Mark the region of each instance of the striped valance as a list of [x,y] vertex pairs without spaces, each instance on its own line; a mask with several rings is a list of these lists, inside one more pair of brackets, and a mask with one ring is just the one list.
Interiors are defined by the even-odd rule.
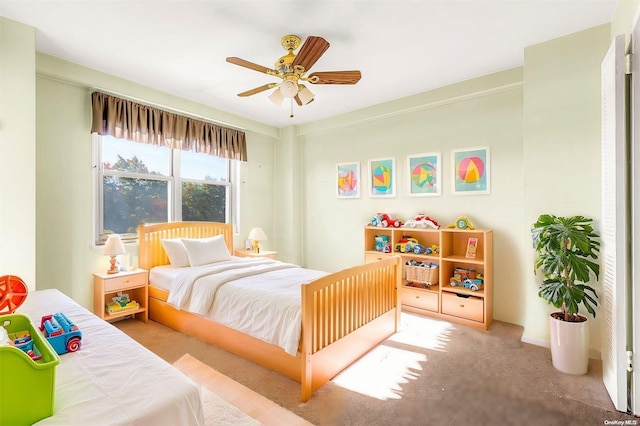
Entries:
[[99,92],[92,92],[92,101],[93,119],[91,132],[128,140],[176,149],[188,150],[243,161],[247,160],[246,140],[244,132],[224,127],[211,123]]

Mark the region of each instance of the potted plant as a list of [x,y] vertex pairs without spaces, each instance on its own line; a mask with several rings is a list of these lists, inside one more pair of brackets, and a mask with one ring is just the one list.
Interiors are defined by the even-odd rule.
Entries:
[[561,311],[550,314],[550,341],[553,365],[558,370],[572,374],[585,374],[588,368],[589,350],[589,336],[587,326],[587,318],[579,313],[579,309],[582,305],[595,319],[596,314],[595,310],[597,293],[588,283],[593,278],[598,279],[600,267],[596,260],[600,245],[599,236],[593,229],[593,220],[582,216],[560,217],[543,213],[531,227],[531,232],[536,255],[534,273],[539,270],[544,274],[545,278],[539,288],[539,296]]

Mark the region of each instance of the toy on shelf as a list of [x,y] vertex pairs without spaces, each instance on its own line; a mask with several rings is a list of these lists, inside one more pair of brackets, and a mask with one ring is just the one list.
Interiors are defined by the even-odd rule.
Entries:
[[406,285],[410,287],[427,288],[427,289],[434,285],[438,284],[439,280],[438,278],[439,270],[438,265],[434,263],[428,263],[412,259],[405,263],[406,277],[407,281]]
[[379,213],[373,217],[370,222],[370,226],[385,227],[393,227],[398,228],[402,226],[403,222],[397,219],[392,218],[387,214],[383,213]]
[[112,314],[126,311],[139,309],[141,305],[134,300],[130,300],[128,293],[123,293],[119,292],[116,296],[112,298],[112,302],[106,303],[106,309],[109,314]]
[[52,315],[46,315],[41,318],[40,330],[43,331],[45,337],[59,356],[68,352],[74,352],[80,350],[82,335],[78,327],[72,322],[62,313],[56,313]]
[[409,253],[414,251],[414,247],[419,244],[418,240],[408,235],[403,235],[399,241],[395,246],[395,251],[403,253]]
[[389,242],[388,237],[387,235],[376,235],[375,238],[375,250],[381,252],[386,253],[390,253],[391,251],[391,246]]
[[431,227],[435,229],[439,229],[439,223],[424,214],[420,214],[411,219],[405,222],[404,226],[406,227],[417,228],[415,227],[424,228]]
[[448,225],[447,224],[447,228],[454,228],[463,230],[465,229],[474,230],[475,228],[473,224],[470,221],[467,216],[459,216],[455,221]]
[[473,291],[477,291],[483,288],[483,278],[482,274],[476,272],[474,269],[456,268],[453,276],[450,280],[450,284],[452,287],[459,286],[463,286]]

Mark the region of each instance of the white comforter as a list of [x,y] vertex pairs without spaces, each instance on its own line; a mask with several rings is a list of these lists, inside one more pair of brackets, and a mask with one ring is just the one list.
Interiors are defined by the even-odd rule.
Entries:
[[301,285],[328,274],[324,272],[302,268],[296,265],[263,258],[258,259],[234,257],[230,260],[192,268],[185,268],[177,277],[171,287],[168,299],[168,303],[177,308],[195,313],[262,340],[282,347],[288,354],[295,355],[298,348],[301,331]]
[[82,333],[81,349],[76,352],[60,355],[60,363],[56,368],[54,407],[54,415],[37,422],[37,426],[103,425],[205,425],[204,416],[198,386],[179,371],[115,327],[94,315],[58,290],[51,289],[29,292],[26,302],[15,311],[28,315],[36,328],[42,316],[62,312],[79,327]]

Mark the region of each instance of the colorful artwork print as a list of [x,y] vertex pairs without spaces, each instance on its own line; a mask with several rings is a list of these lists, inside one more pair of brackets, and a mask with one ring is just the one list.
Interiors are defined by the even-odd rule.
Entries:
[[440,157],[440,153],[430,153],[428,154],[418,154],[408,156],[407,167],[409,174],[408,182],[409,186],[408,195],[415,196],[440,195],[441,191]]
[[378,159],[369,161],[370,185],[370,195],[376,197],[391,197],[395,196],[395,181],[394,172],[395,166],[393,157],[389,159]]
[[383,193],[387,192],[391,187],[391,168],[384,165],[380,165],[375,168],[373,175],[373,189],[378,192]]
[[358,198],[360,195],[360,165],[357,161],[353,163],[343,163],[337,164],[337,194],[338,198]]
[[488,194],[490,189],[489,168],[489,148],[472,148],[474,149],[458,150],[452,152],[453,166],[453,192],[456,194],[466,194],[470,195],[477,194]]

